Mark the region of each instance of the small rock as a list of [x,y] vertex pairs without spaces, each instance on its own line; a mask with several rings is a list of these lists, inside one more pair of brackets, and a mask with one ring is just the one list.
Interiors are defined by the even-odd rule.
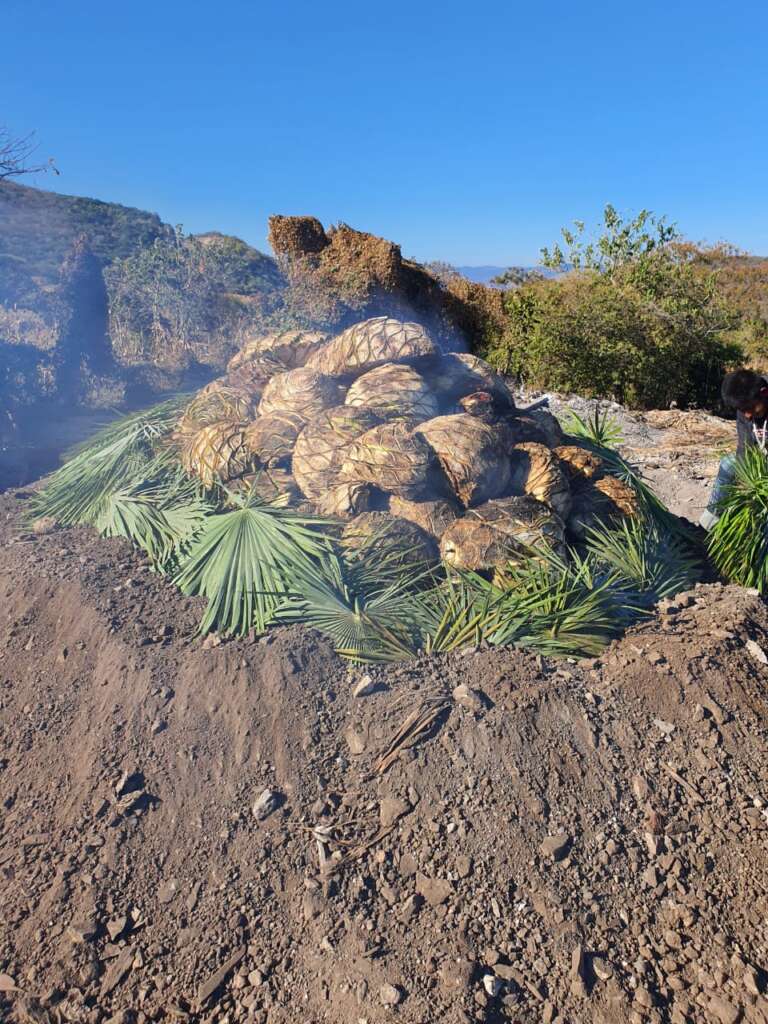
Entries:
[[178,885],[175,879],[169,879],[160,886],[157,894],[159,902],[165,905],[171,902],[178,892]]
[[365,752],[366,746],[366,741],[364,735],[350,726],[344,733],[344,738],[347,744],[350,753],[354,756],[358,756]]
[[675,725],[671,723],[657,718],[653,720],[653,724],[666,736],[671,736],[675,729]]
[[454,701],[466,709],[474,712],[481,711],[483,707],[482,699],[478,691],[471,688],[466,684],[462,683],[453,689],[452,694]]
[[445,879],[431,878],[418,872],[416,876],[416,889],[418,893],[424,897],[431,906],[436,907],[447,901],[453,891],[453,886],[451,882]]
[[383,1006],[393,1006],[397,1005],[402,1001],[403,993],[399,987],[385,982],[379,989],[379,997],[380,1001]]
[[546,837],[540,846],[540,850],[543,855],[555,861],[563,859],[572,841],[571,836],[566,833],[558,833],[558,834]]
[[501,981],[493,974],[485,974],[482,979],[483,988],[488,995],[493,998],[499,995],[503,986]]
[[593,956],[591,959],[591,965],[595,975],[600,981],[606,981],[613,977],[614,971],[610,963],[604,958],[600,956]]
[[120,916],[122,917],[115,918],[107,922],[106,928],[110,938],[114,942],[124,931],[127,925],[127,916]]
[[741,1017],[741,1010],[729,1002],[716,995],[710,997],[708,1009],[710,1014],[723,1024],[737,1024]]
[[4,973],[0,973],[0,992],[7,993],[16,990],[16,985],[13,979],[10,975]]
[[280,807],[284,800],[284,798],[280,792],[267,788],[257,797],[252,806],[252,812],[258,821],[264,820]]
[[392,797],[387,797],[381,800],[379,814],[381,827],[385,829],[395,824],[398,819],[402,817],[410,811],[410,804],[404,800]]
[[248,984],[255,988],[260,987],[264,981],[264,976],[260,970],[253,970],[247,975]]
[[469,988],[474,969],[472,963],[465,959],[446,960],[440,968],[439,976],[443,988],[450,993],[460,993]]
[[401,903],[397,916],[402,923],[409,923],[415,918],[424,902],[424,898],[419,893],[414,893]]
[[638,986],[635,992],[634,1001],[640,1006],[646,1009],[651,1009],[654,1005],[655,1001],[653,995],[643,986]]
[[166,721],[161,718],[156,718],[153,722],[151,726],[150,731],[152,735],[156,735],[163,731],[168,727]]
[[768,657],[762,647],[753,640],[749,639],[745,645],[746,649],[753,659],[764,665],[768,665]]
[[87,919],[71,923],[67,929],[67,933],[70,939],[75,943],[82,943],[89,942],[95,938],[98,932],[98,927],[95,921],[91,919]]
[[354,687],[352,693],[353,697],[358,698],[366,697],[372,695],[378,688],[376,683],[374,682],[369,674],[364,674]]

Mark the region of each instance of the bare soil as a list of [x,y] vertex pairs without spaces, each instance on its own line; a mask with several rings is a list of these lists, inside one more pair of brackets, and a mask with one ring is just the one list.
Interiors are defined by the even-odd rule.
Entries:
[[552,661],[517,650],[476,652],[369,671],[349,670],[314,633],[284,629],[263,640],[211,643],[194,635],[201,607],[152,574],[127,545],[78,528],[33,535],[23,526],[24,492],[0,497],[0,879],[0,1012],[11,1021],[136,1022],[155,1021],[282,1024],[458,1024],[462,1022],[766,1022],[768,841],[768,614],[762,599],[739,588],[708,585],[683,595],[592,662]]

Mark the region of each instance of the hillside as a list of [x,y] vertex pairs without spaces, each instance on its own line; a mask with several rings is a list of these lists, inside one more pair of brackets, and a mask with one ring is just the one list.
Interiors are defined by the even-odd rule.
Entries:
[[32,188],[0,180],[0,268],[17,272],[0,274],[0,301],[15,301],[16,297],[3,294],[21,276],[32,280],[44,288],[55,283],[61,263],[77,237],[82,234],[87,234],[92,251],[105,263],[130,255],[152,243],[155,239],[169,234],[171,229],[154,213],[88,198],[64,195]]

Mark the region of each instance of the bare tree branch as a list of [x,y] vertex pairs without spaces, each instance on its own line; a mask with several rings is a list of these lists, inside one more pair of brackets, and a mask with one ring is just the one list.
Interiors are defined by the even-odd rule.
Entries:
[[6,126],[0,125],[0,180],[27,174],[45,172],[52,170],[55,174],[59,174],[52,157],[42,164],[28,164],[37,147],[34,141],[34,132],[24,137],[14,137]]

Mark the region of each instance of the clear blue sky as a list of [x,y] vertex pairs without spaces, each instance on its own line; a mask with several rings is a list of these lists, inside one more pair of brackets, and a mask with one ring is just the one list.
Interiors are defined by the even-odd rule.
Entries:
[[401,2],[382,3],[275,0],[133,0],[128,4],[86,0],[3,0],[0,120],[18,133],[36,130],[42,156],[54,155],[62,176],[31,182],[67,193],[92,196],[149,209],[190,231],[223,230],[264,248],[269,213],[314,214],[326,223],[340,220],[398,241],[408,256],[467,264],[535,263],[540,246],[554,241],[561,225],[575,218],[595,219],[607,200],[628,213],[644,206],[670,216],[690,238],[722,240],[768,255],[767,161],[768,153],[768,4],[677,0],[636,3]]

